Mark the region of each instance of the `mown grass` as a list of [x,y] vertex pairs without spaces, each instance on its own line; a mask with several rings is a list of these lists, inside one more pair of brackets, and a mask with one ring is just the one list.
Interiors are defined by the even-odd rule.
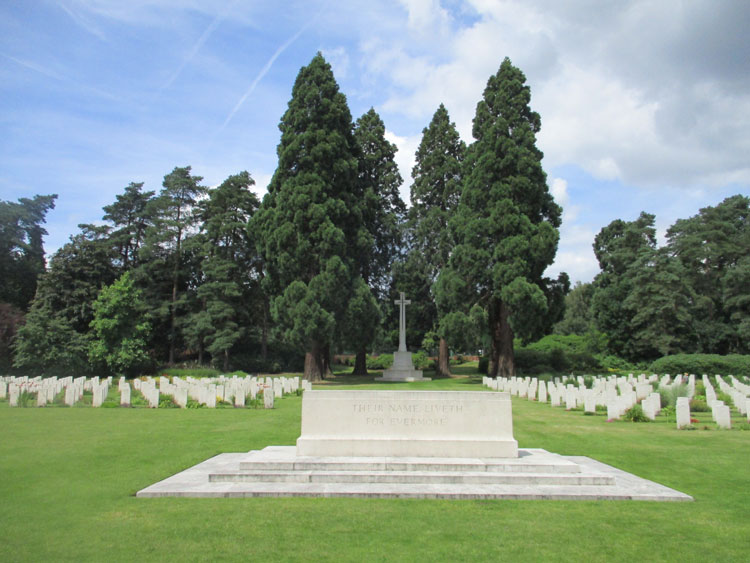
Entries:
[[[750,432],[709,430],[677,431],[672,423],[608,423],[605,416],[589,416],[514,398],[514,432],[520,447],[539,447],[566,455],[586,455],[694,496],[694,503],[532,501],[467,501],[324,499],[138,499],[133,496],[140,489],[221,452],[245,451],[271,445],[293,445],[300,431],[300,397],[292,396],[277,401],[272,411],[249,409],[194,410],[10,408],[0,400],[0,561],[196,561],[274,560],[335,561],[460,561],[464,560],[575,561],[743,561],[750,552],[750,473]],[[413,384],[378,384],[341,377],[323,384],[319,388],[366,388],[483,389],[477,376]]]

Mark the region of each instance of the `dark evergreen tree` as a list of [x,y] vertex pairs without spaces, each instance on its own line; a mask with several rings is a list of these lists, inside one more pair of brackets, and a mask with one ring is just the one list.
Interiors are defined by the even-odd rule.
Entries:
[[49,372],[72,371],[79,372],[88,368],[88,330],[94,314],[92,306],[103,287],[112,283],[116,277],[116,270],[113,265],[113,253],[107,239],[108,228],[89,225],[80,225],[82,232],[74,236],[51,257],[48,270],[40,277],[38,287],[24,326],[19,329],[13,346],[15,367],[43,369]]
[[666,355],[691,352],[695,349],[695,320],[692,315],[695,296],[687,281],[686,273],[682,265],[662,250],[643,253],[625,275],[631,290],[622,304],[630,319],[628,327],[629,336],[625,350],[625,356],[630,359],[652,361]]
[[[397,147],[385,139],[385,127],[379,115],[372,108],[358,119],[355,126],[354,135],[358,148],[358,174],[363,226],[360,240],[361,248],[357,254],[357,266],[364,283],[355,288],[347,317],[347,340],[357,352],[353,374],[366,375],[366,350],[373,341],[381,320],[378,304],[387,298],[393,263],[401,250],[401,231],[400,227],[406,208],[398,190],[402,181],[395,159]],[[364,287],[369,287],[371,295],[367,295]]]
[[704,208],[694,217],[678,220],[667,232],[667,247],[670,253],[682,263],[689,283],[697,295],[694,316],[700,320],[696,324],[699,352],[724,354],[745,349],[746,344],[737,333],[738,324],[731,319],[737,300],[733,301],[731,313],[724,300],[731,295],[725,293],[728,274],[735,284],[737,279],[733,272],[748,255],[750,247],[750,197],[736,195],[726,199],[717,206]]
[[201,310],[189,316],[185,331],[202,350],[204,344],[214,359],[220,359],[223,370],[228,370],[231,350],[262,312],[258,273],[259,260],[255,250],[255,241],[251,239],[248,225],[259,204],[258,197],[249,189],[255,183],[248,172],[244,171],[226,179],[220,186],[209,191],[208,198],[199,203],[198,217],[201,224],[201,234],[197,239],[204,257],[201,264],[203,278],[196,291]]
[[139,265],[139,251],[145,241],[145,235],[148,228],[153,224],[156,207],[154,203],[154,191],[141,191],[144,184],[131,182],[125,189],[123,194],[116,196],[116,202],[103,208],[105,213],[103,219],[113,224],[113,229],[109,236],[110,241],[116,251],[118,267],[123,271],[127,271]]
[[642,212],[636,221],[628,222],[619,219],[612,222],[597,234],[593,246],[601,271],[594,280],[594,293],[591,306],[597,328],[607,335],[610,351],[618,356],[634,359],[629,352],[629,344],[631,337],[631,326],[634,312],[624,304],[633,289],[634,278],[632,270],[639,260],[647,262],[656,250],[656,234],[653,215]]
[[[461,168],[464,160],[466,148],[448,114],[444,105],[440,104],[429,126],[423,130],[423,136],[415,156],[416,162],[412,171],[411,202],[408,219],[412,260],[407,261],[407,266],[415,268],[413,274],[418,277],[422,274],[424,286],[431,288],[441,270],[447,266],[454,242],[448,223],[458,206],[463,186]],[[448,344],[443,333],[439,335],[437,374],[450,376]],[[435,314],[432,331],[439,332],[439,320]],[[434,301],[431,291],[424,295]]]
[[340,92],[330,67],[319,52],[308,66],[301,68],[294,85],[291,100],[280,124],[281,140],[277,150],[279,163],[259,212],[258,227],[263,237],[259,242],[267,268],[264,285],[274,297],[271,309],[285,340],[306,350],[304,376],[310,380],[320,380],[326,372],[329,349],[337,328],[344,320],[357,275],[356,253],[362,248],[363,227],[362,196],[358,189],[358,153],[351,115],[344,95]]
[[177,344],[180,336],[179,332],[180,320],[187,311],[186,301],[192,273],[200,262],[200,257],[185,251],[185,239],[194,234],[197,229],[196,203],[207,189],[200,184],[202,177],[191,175],[191,166],[181,167],[177,167],[164,177],[163,188],[153,205],[153,225],[147,229],[145,243],[141,249],[139,258],[143,263],[136,274],[140,287],[146,287],[145,298],[149,306],[151,320],[156,334],[168,333],[168,364],[174,364]]
[[26,311],[35,294],[38,277],[45,271],[45,263],[43,245],[43,238],[48,232],[42,227],[47,213],[54,208],[57,195],[36,196],[31,199],[21,198],[17,203],[0,200],[0,270],[3,278],[0,287],[0,303],[8,303],[19,309]]
[[436,296],[441,309],[455,314],[443,318],[444,322],[455,322],[461,314],[466,315],[475,304],[481,306],[487,314],[491,344],[489,373],[490,377],[515,375],[513,340],[515,334],[526,340],[537,336],[542,327],[538,319],[548,314],[547,287],[553,282],[543,277],[544,270],[553,262],[557,247],[561,210],[550,195],[541,163],[543,154],[536,146],[536,134],[540,129],[540,116],[529,108],[530,90],[521,71],[506,58],[497,73],[489,79],[482,101],[478,104],[473,124],[473,134],[476,140],[468,149],[464,169],[464,187],[459,206],[450,224],[456,243],[447,268],[438,277]]
[[594,290],[592,283],[586,283],[576,282],[573,288],[566,296],[564,301],[565,305],[563,318],[555,325],[553,330],[555,334],[568,335],[575,334],[580,335],[584,335],[594,328],[591,306]]

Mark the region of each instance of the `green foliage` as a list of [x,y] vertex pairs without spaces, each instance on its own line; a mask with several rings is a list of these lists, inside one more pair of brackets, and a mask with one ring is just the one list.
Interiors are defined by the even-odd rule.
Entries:
[[[402,244],[402,233],[400,225],[406,212],[406,207],[400,195],[399,189],[403,181],[395,161],[397,147],[385,138],[385,125],[375,110],[371,108],[355,122],[354,137],[358,153],[359,206],[361,210],[361,220],[365,230],[360,232],[359,251],[356,257],[360,274],[378,299],[385,297],[390,281],[391,265],[400,253]],[[367,317],[362,320],[367,323]]]
[[336,327],[342,322],[357,273],[356,257],[368,235],[363,225],[362,199],[358,179],[358,148],[353,135],[353,125],[346,99],[340,91],[329,65],[319,52],[308,66],[301,69],[295,82],[288,108],[280,122],[281,140],[277,150],[278,165],[258,214],[259,243],[267,266],[264,287],[274,296],[271,311],[284,340],[310,353],[313,361],[305,367],[311,371],[304,375],[309,379],[321,379],[324,369],[324,351],[333,339]]
[[42,227],[47,213],[54,208],[57,194],[43,196],[37,195],[30,199],[21,197],[17,203],[0,200],[0,271],[3,277],[0,286],[0,303],[7,303],[25,311],[35,294],[38,276],[44,272],[45,266],[43,243],[43,237],[48,232]]
[[750,355],[744,355],[734,354],[723,356],[712,354],[678,354],[664,357],[652,362],[649,369],[654,373],[660,373],[681,374],[685,373],[698,375],[707,374],[711,375],[717,373],[725,375],[732,374],[750,375]]
[[26,323],[18,329],[17,336],[13,344],[14,356],[14,367],[34,371],[44,370],[50,375],[88,374],[89,370],[88,361],[88,338],[74,329],[71,321],[49,309],[42,301],[35,301],[26,319]]
[[153,225],[157,208],[154,204],[154,191],[143,192],[143,183],[131,182],[125,189],[124,193],[116,196],[116,203],[103,207],[104,213],[103,219],[112,223],[113,229],[109,234],[108,239],[115,251],[115,262],[121,270],[126,271],[139,265],[140,261],[139,252],[144,243],[147,229]]
[[367,361],[367,369],[380,370],[388,369],[392,365],[393,361],[393,354],[381,354],[377,356],[368,356]]
[[649,422],[650,420],[646,417],[640,404],[634,404],[630,409],[626,410],[623,416],[624,419],[631,422]]
[[591,301],[593,297],[594,287],[592,283],[585,283],[577,282],[572,289],[564,298],[564,312],[563,319],[556,323],[553,330],[555,334],[568,335],[574,334],[581,335],[585,334],[593,329],[593,318],[591,310]]
[[546,323],[557,321],[549,314],[546,290],[551,281],[541,276],[554,259],[557,245],[561,211],[549,192],[541,162],[542,154],[536,146],[536,135],[540,129],[540,116],[529,108],[530,90],[521,71],[506,58],[497,73],[489,79],[482,101],[478,103],[473,125],[473,134],[476,140],[468,149],[464,167],[464,186],[460,202],[449,224],[456,244],[451,254],[448,267],[441,272],[436,285],[436,296],[441,310],[466,314],[477,303],[486,309],[492,343],[492,376],[500,368],[505,376],[513,374],[512,354],[513,332],[527,340],[543,331]]
[[17,406],[19,407],[26,408],[31,407],[36,405],[36,395],[28,391],[23,391],[18,395]]
[[689,407],[691,412],[708,412],[711,410],[706,402],[705,397],[701,398],[697,396],[691,399],[689,403]]
[[112,285],[102,289],[97,299],[93,305],[94,317],[91,324],[92,332],[92,340],[89,347],[89,356],[92,364],[103,366],[113,374],[133,376],[151,368],[151,360],[147,351],[147,341],[151,328],[145,317],[145,307],[140,290],[135,287],[131,274],[127,271]]
[[208,191],[208,197],[199,203],[198,219],[201,224],[201,233],[190,241],[204,257],[200,265],[203,277],[195,293],[195,309],[187,318],[182,328],[188,343],[199,350],[206,349],[225,370],[229,370],[230,350],[243,338],[246,328],[254,324],[254,319],[263,314],[264,300],[260,290],[259,276],[261,269],[260,260],[255,251],[255,244],[249,224],[259,205],[257,197],[250,189],[255,183],[247,171],[229,177],[218,187]]
[[678,385],[673,385],[664,387],[660,386],[658,389],[661,399],[661,405],[664,407],[676,407],[677,398],[682,397],[687,397],[689,392],[687,384],[680,384]]
[[429,357],[425,351],[420,350],[412,354],[412,362],[416,370],[424,370],[429,368],[433,366],[433,361]]
[[667,232],[668,250],[682,264],[686,279],[697,295],[693,315],[699,321],[695,323],[698,351],[721,354],[750,352],[747,338],[742,337],[747,331],[748,306],[747,295],[748,266],[747,249],[750,245],[750,231],[748,219],[750,215],[750,197],[738,195],[726,199],[716,206],[703,208],[695,217],[678,220]]

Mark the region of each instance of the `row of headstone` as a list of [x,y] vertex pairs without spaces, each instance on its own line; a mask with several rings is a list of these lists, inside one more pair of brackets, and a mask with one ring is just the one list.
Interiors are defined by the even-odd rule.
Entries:
[[[577,385],[570,383],[564,385],[559,377],[548,382],[529,377],[494,378],[484,377],[483,384],[491,389],[508,392],[512,395],[548,403],[555,407],[564,406],[569,410],[582,406],[585,412],[595,412],[597,406],[606,407],[608,419],[619,419],[639,401],[646,417],[653,421],[661,410],[661,395],[653,388],[669,388],[679,385],[687,385],[688,397],[681,397],[677,427],[681,428],[690,424],[689,400],[695,395],[695,375],[677,375],[673,380],[669,374],[647,376],[643,373],[637,377],[630,373],[627,377],[615,376],[598,376],[594,378],[590,389],[585,387],[585,378],[581,376],[566,378],[575,380]],[[722,391],[730,395],[733,403],[740,413],[750,418],[750,385],[743,384],[730,375],[728,383],[718,374],[716,380]],[[730,428],[730,407],[719,401],[707,375],[703,375],[702,379],[706,392],[707,402],[712,412],[712,417],[718,427]]]
[[[210,408],[215,408],[218,401],[228,402],[237,407],[244,407],[248,398],[253,400],[262,395],[264,408],[273,408],[274,400],[299,391],[312,389],[310,381],[302,381],[300,377],[259,377],[251,376],[239,377],[235,375],[231,377],[203,378],[199,379],[188,377],[184,379],[177,377],[170,379],[165,377],[136,379],[132,382],[133,388],[142,394],[150,408],[157,408],[162,397],[169,396],[180,408],[185,408],[190,398]],[[0,381],[0,398],[8,398],[10,406],[18,406],[20,395],[25,392],[36,395],[36,405],[43,406],[52,402],[59,393],[63,392],[64,403],[70,407],[82,400],[84,392],[92,392],[92,407],[100,407],[107,398],[112,382],[112,377],[101,379],[97,377],[92,378],[22,377],[1,376]],[[118,390],[120,394],[120,405],[129,407],[132,401],[131,384],[123,377],[118,380]]]

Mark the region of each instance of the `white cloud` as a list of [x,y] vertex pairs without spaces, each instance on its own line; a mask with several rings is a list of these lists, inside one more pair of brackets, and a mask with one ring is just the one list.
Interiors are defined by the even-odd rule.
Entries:
[[421,140],[421,135],[409,136],[401,136],[397,135],[391,131],[386,130],[385,135],[386,140],[396,145],[398,150],[395,156],[395,160],[403,180],[404,181],[400,189],[401,197],[408,206],[410,203],[410,187],[412,182],[411,173],[413,167],[415,163],[415,154]]

